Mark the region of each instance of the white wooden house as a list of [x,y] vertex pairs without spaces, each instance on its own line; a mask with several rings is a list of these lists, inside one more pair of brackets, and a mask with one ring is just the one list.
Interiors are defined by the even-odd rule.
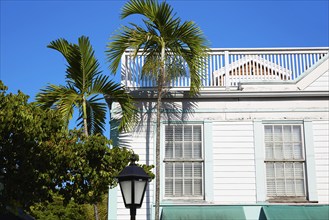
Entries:
[[[328,219],[329,187],[329,48],[264,48],[260,49],[212,49],[208,58],[208,64],[199,96],[192,98],[188,97],[189,77],[175,79],[168,87],[168,94],[164,99],[164,108],[161,124],[161,203],[162,219],[246,219],[250,220],[263,219]],[[112,138],[132,148],[140,157],[140,163],[155,164],[155,82],[140,77],[143,57],[132,59],[128,50],[122,59],[122,82],[138,104],[141,120],[132,133],[118,135],[112,132]],[[110,190],[108,219],[129,219],[129,210],[125,209],[119,187]],[[153,192],[155,181],[151,181],[142,208],[137,210],[137,219],[154,219],[154,197]],[[117,105],[113,104],[112,117],[117,117],[115,110]]]

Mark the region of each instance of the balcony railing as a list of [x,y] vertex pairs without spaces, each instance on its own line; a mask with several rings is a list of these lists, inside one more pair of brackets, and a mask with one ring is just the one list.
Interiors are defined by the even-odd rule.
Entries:
[[[206,67],[203,73],[202,83],[204,87],[230,87],[238,86],[239,82],[248,82],[291,81],[298,80],[306,71],[316,65],[322,59],[328,56],[329,48],[320,47],[322,48],[268,48],[246,49],[211,49],[206,61]],[[122,58],[122,83],[128,88],[156,87],[156,83],[154,79],[142,77],[142,67],[144,60],[144,56],[138,56],[133,60],[131,52],[127,51]],[[170,82],[169,87],[190,87],[190,77],[187,65],[183,65],[186,67],[186,76],[175,79]]]

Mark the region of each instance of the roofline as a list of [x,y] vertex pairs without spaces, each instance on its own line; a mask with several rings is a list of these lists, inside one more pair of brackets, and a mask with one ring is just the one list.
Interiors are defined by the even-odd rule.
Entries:
[[[163,99],[214,99],[212,98],[219,99],[244,98],[304,98],[309,97],[314,98],[316,97],[329,99],[329,91],[264,91],[260,92],[248,91],[242,91],[238,90],[234,91],[216,90],[201,90],[198,96],[189,96],[189,91],[169,91]],[[155,99],[157,98],[156,94],[156,90],[137,90],[129,92],[134,98],[136,100],[144,100]]]
[[[300,53],[307,51],[319,51],[328,52],[329,48],[329,47],[323,46],[325,47],[277,47],[279,48],[274,47],[256,48],[212,48],[210,47],[208,52],[211,54],[211,53],[218,52],[222,52],[229,51],[234,53],[235,52],[258,52],[256,53],[263,52],[269,53],[272,52],[276,52],[293,51],[291,50],[297,51]],[[136,50],[133,50],[135,49],[129,48],[125,50],[125,53],[130,53]],[[140,49],[139,52],[142,52],[142,49]]]

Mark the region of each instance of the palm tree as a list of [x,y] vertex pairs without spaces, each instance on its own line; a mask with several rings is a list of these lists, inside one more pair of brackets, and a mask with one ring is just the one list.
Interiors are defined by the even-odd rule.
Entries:
[[[129,95],[127,94],[122,86],[110,80],[108,76],[102,75],[99,69],[99,64],[96,58],[88,37],[82,36],[78,39],[78,44],[73,44],[64,39],[59,39],[51,42],[48,47],[61,53],[67,61],[66,78],[66,86],[50,84],[36,96],[36,100],[39,105],[46,108],[54,108],[61,112],[67,124],[73,115],[74,109],[79,109],[78,126],[83,127],[85,137],[90,134],[103,133],[105,127],[105,123],[107,107],[105,102],[99,102],[106,96],[110,99],[119,103],[122,109],[122,114],[121,121],[118,127],[120,131],[125,130],[129,130],[130,126],[134,123],[135,115],[135,108]],[[94,209],[95,219],[99,219],[97,205],[94,203]]]
[[37,103],[46,108],[52,107],[58,109],[62,114],[67,123],[72,119],[74,109],[79,109],[79,116],[77,120],[79,126],[83,127],[85,135],[104,132],[107,107],[105,103],[100,101],[106,96],[120,104],[122,109],[122,118],[119,126],[119,130],[128,130],[133,123],[135,116],[135,108],[131,101],[131,99],[122,86],[110,80],[108,76],[102,75],[99,69],[99,64],[96,58],[88,37],[82,36],[78,40],[78,44],[73,44],[62,38],[51,42],[48,47],[61,53],[67,61],[66,78],[66,85],[55,85],[51,84],[37,94],[36,99]]
[[140,52],[145,59],[142,69],[142,77],[153,77],[157,83],[157,107],[156,140],[156,202],[155,219],[159,219],[160,178],[160,125],[161,113],[160,113],[163,96],[167,93],[166,86],[169,81],[178,76],[188,74],[184,69],[176,65],[182,65],[181,58],[185,61],[189,69],[190,81],[190,95],[196,95],[200,88],[206,53],[208,49],[206,40],[200,28],[192,21],[188,21],[181,23],[181,19],[176,17],[171,6],[165,2],[160,3],[155,0],[131,0],[124,5],[121,15],[122,19],[135,14],[143,16],[143,22],[145,27],[135,24],[131,24],[131,27],[123,26],[117,35],[116,34],[108,45],[107,55],[110,62],[110,69],[115,73],[119,65],[121,57],[127,49],[132,49],[134,59]]

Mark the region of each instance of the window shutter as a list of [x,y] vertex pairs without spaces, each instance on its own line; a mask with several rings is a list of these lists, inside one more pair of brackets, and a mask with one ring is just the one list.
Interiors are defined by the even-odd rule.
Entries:
[[267,190],[268,196],[272,197],[279,196],[305,196],[304,164],[302,134],[302,125],[264,125],[265,139],[265,149],[266,157],[265,158],[266,166]]
[[165,126],[165,167],[165,197],[202,197],[203,193],[203,155],[202,148],[202,125],[169,125]]
[[168,195],[172,195],[173,193],[173,164],[171,163],[165,163],[165,194]]

